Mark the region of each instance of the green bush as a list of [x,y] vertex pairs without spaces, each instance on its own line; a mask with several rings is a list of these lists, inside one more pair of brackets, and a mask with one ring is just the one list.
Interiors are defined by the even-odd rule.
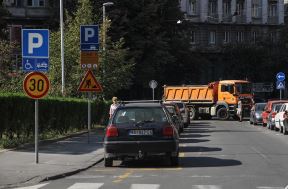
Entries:
[[[83,130],[87,128],[88,104],[86,99],[62,98],[49,97],[39,100],[39,133],[40,137],[44,138],[52,133],[56,135],[64,135],[69,132]],[[0,137],[4,140],[12,140],[18,139],[18,141],[30,138],[34,136],[35,119],[34,115],[35,103],[34,99],[30,99],[22,94],[0,93]],[[106,124],[108,120],[109,103],[95,100],[91,104],[91,121],[92,125]]]

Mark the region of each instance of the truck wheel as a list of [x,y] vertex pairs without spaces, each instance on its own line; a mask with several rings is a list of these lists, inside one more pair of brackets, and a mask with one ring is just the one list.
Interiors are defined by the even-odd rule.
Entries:
[[196,108],[191,108],[190,115],[190,120],[197,120],[198,118],[198,112],[194,109]]
[[223,120],[227,120],[229,118],[229,114],[226,108],[220,108],[219,110],[218,108],[217,115],[218,119]]

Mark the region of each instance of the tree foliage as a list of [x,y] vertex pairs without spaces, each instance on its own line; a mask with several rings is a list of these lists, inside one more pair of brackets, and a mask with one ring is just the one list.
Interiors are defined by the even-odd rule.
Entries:
[[[82,95],[77,92],[77,89],[84,75],[84,71],[80,67],[80,25],[84,25],[95,24],[98,16],[93,14],[92,6],[89,0],[79,0],[77,10],[75,14],[67,14],[65,24],[65,36],[64,40],[65,46],[65,81],[66,95],[73,96],[77,96]],[[97,71],[96,76],[99,82],[103,84],[104,92],[105,96],[109,97],[115,93],[120,88],[129,86],[131,78],[131,72],[133,67],[133,63],[132,59],[127,58],[127,49],[123,48],[124,40],[120,39],[119,41],[113,42],[108,37],[107,44],[105,67],[110,71],[103,74],[103,53],[99,51],[100,57],[100,69]],[[50,58],[51,64],[50,77],[52,85],[52,94],[60,94],[61,86],[61,71],[60,36],[60,31],[51,33],[51,47]],[[128,78],[123,78],[124,75]],[[126,79],[129,82],[125,82]]]

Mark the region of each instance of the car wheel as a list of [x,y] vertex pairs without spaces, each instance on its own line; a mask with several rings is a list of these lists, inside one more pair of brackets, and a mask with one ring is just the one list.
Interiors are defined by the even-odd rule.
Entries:
[[219,110],[218,108],[217,115],[218,119],[223,120],[227,120],[229,118],[229,114],[226,108],[220,108]]
[[104,158],[104,166],[107,167],[112,167],[113,165],[113,159],[111,158]]
[[198,118],[198,113],[194,107],[191,107],[190,116],[190,123],[191,121],[192,120],[197,120]]
[[179,163],[179,159],[178,155],[176,156],[171,156],[170,158],[171,166],[177,166]]
[[287,135],[288,133],[284,125],[283,130],[283,135]]

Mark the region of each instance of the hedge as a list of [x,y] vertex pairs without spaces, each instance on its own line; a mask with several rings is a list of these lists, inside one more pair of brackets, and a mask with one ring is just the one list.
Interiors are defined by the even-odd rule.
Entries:
[[[39,134],[52,133],[63,135],[68,132],[82,130],[87,128],[88,104],[86,99],[64,98],[45,98],[39,100]],[[28,138],[34,135],[35,119],[34,114],[35,104],[35,100],[30,99],[22,94],[0,93],[0,138],[4,136],[10,139],[17,138]],[[101,124],[106,124],[108,120],[109,103],[101,101],[97,101],[93,100],[91,104],[91,121],[92,125]]]

